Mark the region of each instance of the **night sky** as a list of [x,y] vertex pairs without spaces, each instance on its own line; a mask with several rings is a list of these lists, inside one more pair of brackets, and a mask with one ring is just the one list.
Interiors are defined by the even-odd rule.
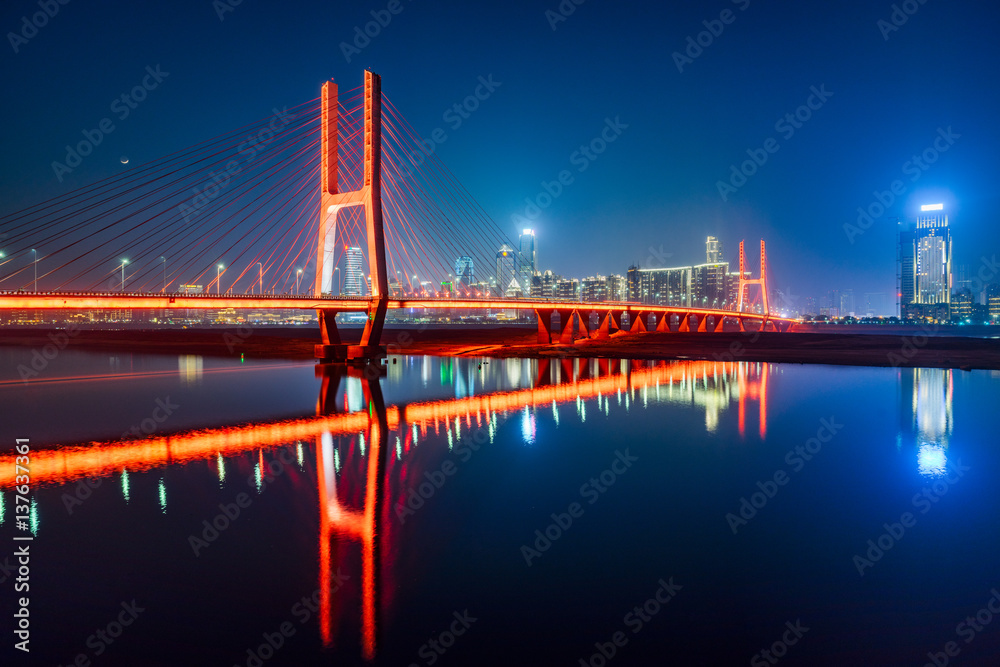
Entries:
[[[435,150],[507,234],[517,237],[527,204],[565,169],[574,179],[546,208],[530,216],[538,237],[539,268],[574,277],[625,272],[629,264],[672,266],[703,262],[705,235],[720,236],[732,261],[740,238],[767,240],[773,285],[807,297],[833,288],[892,293],[895,285],[895,216],[913,219],[920,203],[944,201],[952,219],[956,263],[978,269],[982,257],[1000,253],[996,160],[1000,147],[997,125],[1000,9],[994,4],[967,0],[909,0],[906,22],[892,31],[892,2],[845,1],[834,3],[746,0],[699,2],[562,2],[573,13],[562,17],[557,0],[498,2],[271,2],[244,0],[236,6],[208,0],[135,3],[70,0],[31,39],[21,40],[22,17],[40,11],[37,1],[8,0],[0,11],[4,40],[0,213],[8,213],[120,171],[122,155],[134,166],[269,115],[271,109],[315,99],[324,80],[332,78],[347,89],[361,84],[365,67],[382,74],[384,92],[424,137],[442,127],[449,138]],[[51,163],[65,158],[65,147],[109,115],[110,102],[142,80],[148,66],[169,74],[61,184]],[[852,244],[844,228],[898,179],[906,189]],[[749,157],[748,150],[768,160],[723,202],[718,184]],[[450,107],[475,92],[481,76],[500,84],[458,127]],[[345,55],[342,43],[351,44],[375,11],[392,19],[365,47]],[[620,123],[614,140],[591,161],[573,153],[601,135],[608,121]],[[722,32],[679,68],[675,55],[710,27]],[[924,169],[911,162],[950,129],[946,150]],[[811,100],[815,107],[800,127],[777,122]]]

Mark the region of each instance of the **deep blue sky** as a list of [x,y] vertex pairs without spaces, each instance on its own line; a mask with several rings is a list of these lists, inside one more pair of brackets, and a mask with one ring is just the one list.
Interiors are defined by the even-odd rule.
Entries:
[[[348,64],[339,46],[388,1],[280,3],[245,0],[220,20],[211,0],[129,3],[75,0],[66,5],[15,54],[7,37],[3,46],[0,181],[0,212],[6,213],[121,170],[119,155],[141,163],[271,114],[270,109],[315,98],[323,80],[334,77],[344,88],[359,85],[366,66],[381,74],[385,93],[425,137],[440,126],[449,132],[438,153],[493,218],[513,236],[519,231],[510,218],[564,169],[572,169],[575,181],[536,219],[540,267],[573,276],[624,272],[630,263],[680,265],[703,261],[705,235],[719,235],[733,259],[739,238],[768,240],[773,284],[807,297],[831,288],[894,292],[894,216],[912,217],[921,201],[945,201],[952,215],[956,263],[978,268],[982,255],[1000,254],[996,157],[1000,152],[997,124],[1000,10],[990,2],[929,0],[886,40],[876,23],[892,14],[891,2],[847,1],[832,3],[751,0],[700,2],[585,2],[553,30],[544,12],[558,8],[557,0],[484,3],[402,1],[403,11]],[[58,184],[50,166],[82,132],[107,115],[110,101],[140,81],[147,65],[158,65],[170,75],[68,179]],[[897,178],[906,182],[906,194],[851,244],[842,228]],[[781,148],[725,203],[715,184],[772,136]],[[575,149],[599,135],[606,118],[618,118],[629,127],[582,174],[569,162]],[[681,74],[671,57],[727,8],[736,18]],[[939,129],[951,126],[961,138],[914,184],[903,163],[932,145]],[[454,132],[442,114],[476,89],[478,76],[491,76],[502,85]],[[807,101],[812,85],[834,94],[790,139],[775,129],[775,122]],[[3,32],[19,31],[22,16],[38,11],[36,2],[9,0],[0,11]]]

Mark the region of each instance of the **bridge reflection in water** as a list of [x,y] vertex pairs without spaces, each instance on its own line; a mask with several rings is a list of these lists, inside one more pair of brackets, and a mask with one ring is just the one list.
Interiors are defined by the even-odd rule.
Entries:
[[[256,454],[255,473],[259,480],[268,468],[264,450],[295,444],[301,466],[303,442],[314,442],[319,511],[318,559],[320,637],[324,646],[331,647],[352,591],[334,597],[334,573],[342,569],[355,581],[352,543],[360,543],[361,652],[368,661],[375,657],[380,616],[392,605],[393,586],[382,586],[384,576],[392,576],[393,561],[405,524],[394,511],[425,481],[424,470],[436,470],[447,451],[461,441],[492,442],[500,420],[522,414],[529,424],[522,435],[531,441],[536,410],[552,409],[557,427],[561,405],[574,404],[577,418],[587,420],[587,405],[596,400],[598,411],[608,414],[612,400],[627,410],[654,402],[703,407],[708,431],[716,430],[721,412],[737,402],[739,434],[744,437],[750,401],[758,404],[760,438],[767,437],[767,378],[771,370],[766,363],[695,361],[653,362],[569,359],[516,361],[531,368],[535,383],[528,388],[386,407],[378,377],[385,369],[320,364],[315,368],[321,384],[316,417],[202,430],[136,441],[103,442],[39,449],[32,452],[32,482],[39,485],[68,484],[84,478],[132,473],[199,460],[216,461],[220,480],[225,477],[225,458]],[[0,489],[14,485],[12,455],[0,455]],[[432,432],[437,435],[442,446],[417,447]],[[341,385],[346,399],[338,406]],[[470,391],[471,382],[464,382],[462,392]]]

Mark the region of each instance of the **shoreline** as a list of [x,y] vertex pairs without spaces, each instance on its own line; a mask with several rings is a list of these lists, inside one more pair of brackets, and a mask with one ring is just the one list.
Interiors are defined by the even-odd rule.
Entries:
[[[928,336],[920,331],[910,335],[855,333],[656,333],[616,333],[606,340],[580,339],[572,344],[538,345],[535,327],[508,326],[488,328],[386,328],[382,339],[393,354],[467,357],[526,358],[697,359],[886,367],[917,367],[1000,370],[1000,340],[946,336]],[[192,354],[205,356],[300,360],[313,359],[313,346],[320,341],[318,329],[230,328],[185,330],[180,338],[176,330],[124,330],[0,329],[0,345],[42,348],[48,345],[84,350],[166,354]],[[346,342],[355,342],[361,329],[341,329]]]

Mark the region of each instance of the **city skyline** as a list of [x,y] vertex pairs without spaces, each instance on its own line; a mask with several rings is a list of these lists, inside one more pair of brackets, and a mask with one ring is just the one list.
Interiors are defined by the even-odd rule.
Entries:
[[[951,209],[955,236],[983,241],[956,245],[954,264],[976,267],[984,260],[978,248],[1000,248],[1000,231],[990,221],[998,197],[987,167],[998,147],[989,112],[999,93],[976,79],[997,56],[976,51],[996,10],[965,3],[923,7],[896,31],[879,28],[887,9],[856,2],[825,8],[782,8],[733,2],[734,22],[695,58],[685,54],[687,43],[717,19],[717,12],[697,5],[672,7],[638,3],[634,15],[655,19],[638,24],[609,7],[589,6],[552,25],[541,6],[518,2],[506,8],[431,10],[407,5],[388,32],[339,62],[305,57],[305,66],[285,66],[310,38],[269,35],[278,51],[252,49],[228,35],[237,30],[267,35],[265,13],[246,5],[222,16],[192,3],[190,13],[156,6],[152,23],[207,40],[222,40],[246,70],[225,72],[229,87],[215,86],[221,71],[204,72],[203,64],[173,43],[106,8],[86,15],[88,30],[73,32],[68,9],[10,54],[9,84],[23,102],[0,111],[7,158],[1,167],[0,199],[8,213],[145,162],[305,99],[326,78],[355,82],[361,66],[372,66],[392,81],[392,94],[432,153],[444,160],[515,244],[522,228],[534,229],[544,250],[537,261],[561,274],[613,273],[667,246],[678,256],[694,256],[706,236],[768,239],[777,283],[819,295],[833,282],[858,293],[894,291],[894,217],[912,218],[925,201],[944,201]],[[160,79],[102,49],[84,71],[68,54],[101,34],[120,38]],[[66,164],[66,147],[82,139],[106,114],[115,128],[69,173],[55,174],[53,163]],[[73,106],[60,104],[54,88],[31,86],[35,80],[84,80],[96,68],[104,79],[77,92]],[[535,65],[565,53],[580,53],[580,64],[552,82]],[[290,21],[301,14],[303,31],[320,31],[326,7],[305,5],[285,10]],[[492,25],[496,35],[475,43],[451,26],[472,19]],[[108,106],[139,80],[154,85],[132,109],[123,102]],[[496,58],[502,35],[524,41],[524,52]],[[417,49],[434,75],[415,76],[406,54]],[[325,40],[338,58],[353,38],[350,30]],[[262,87],[251,72],[273,68],[290,72]],[[601,103],[583,113],[592,87],[597,66]],[[637,87],[636,62],[653,67],[651,82]],[[586,51],[585,45],[598,35],[607,42],[600,59]],[[645,24],[664,26],[646,40],[616,35],[646,30]],[[935,105],[904,104],[931,91]],[[5,24],[17,27],[21,9],[11,6]],[[349,12],[360,26],[371,16],[361,7]],[[766,25],[776,36],[762,44],[754,36]],[[828,47],[847,41],[854,45],[849,55]],[[557,115],[524,110],[566,107]],[[468,54],[460,63],[450,56],[458,47]],[[762,148],[770,137],[780,148],[772,153]],[[720,197],[719,182],[737,190]],[[63,73],[50,70],[50,62],[64,62]],[[923,47],[930,39],[940,46],[932,52]],[[600,238],[600,254],[589,244]],[[196,108],[187,99],[206,100]]]

